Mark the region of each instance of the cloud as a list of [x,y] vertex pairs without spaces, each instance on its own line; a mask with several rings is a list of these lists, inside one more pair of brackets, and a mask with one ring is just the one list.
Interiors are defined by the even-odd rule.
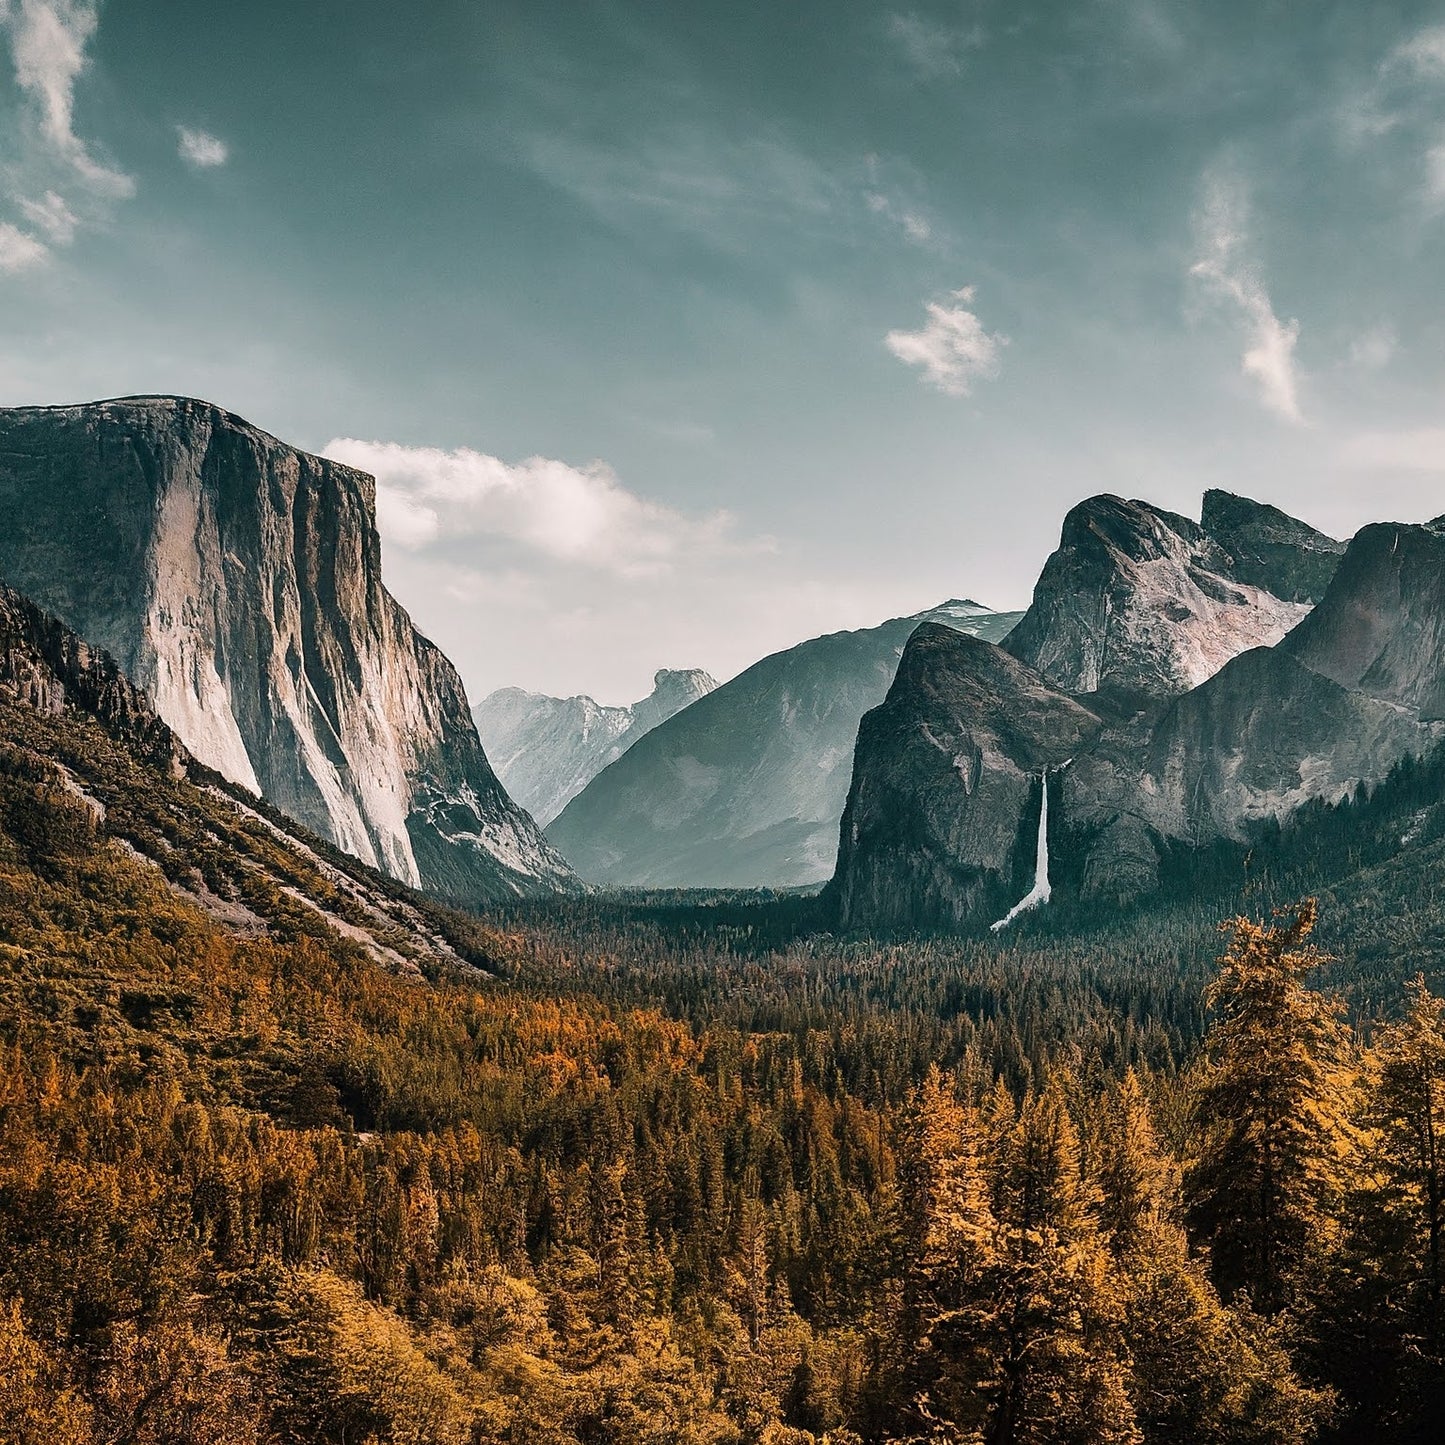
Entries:
[[502,543],[511,555],[543,562],[586,566],[633,579],[666,573],[700,555],[748,549],[732,537],[732,518],[723,511],[698,519],[630,493],[604,463],[580,467],[538,456],[515,464],[466,448],[451,451],[339,437],[326,445],[325,455],[368,472],[376,478],[378,523],[385,541],[412,553],[440,544],[480,538]]
[[48,254],[48,249],[42,242],[8,222],[0,222],[0,274],[12,274],[26,270],[44,261]]
[[1205,293],[1223,305],[1244,328],[1245,343],[1240,370],[1256,384],[1262,404],[1290,422],[1302,423],[1294,352],[1300,330],[1298,320],[1282,321],[1276,314],[1256,264],[1245,256],[1248,203],[1238,181],[1217,171],[1206,177],[1203,200],[1195,218],[1196,246],[1199,253],[1189,272]]
[[74,92],[76,81],[88,65],[86,50],[100,18],[98,0],[5,0],[0,6],[0,26],[9,37],[17,83],[38,113],[40,135],[47,146],[94,192],[114,199],[134,195],[134,179],[97,161],[74,130]]
[[1393,327],[1382,323],[1359,334],[1352,341],[1350,347],[1350,360],[1353,365],[1363,370],[1379,370],[1389,364],[1397,349],[1397,338]]
[[1425,28],[1395,48],[1385,62],[1385,69],[1403,68],[1425,78],[1445,79],[1445,25]]
[[78,218],[65,200],[54,191],[49,189],[39,201],[23,197],[17,199],[20,210],[31,225],[43,232],[54,242],[60,245],[67,245],[72,241],[78,222]]
[[917,331],[893,330],[884,338],[888,350],[906,365],[922,367],[923,380],[945,394],[960,397],[969,395],[976,380],[995,378],[1000,368],[1000,353],[1009,340],[1000,334],[987,332],[978,316],[969,308],[975,299],[975,287],[969,286],[950,293],[949,303],[929,302],[926,306],[928,321]]
[[930,222],[917,211],[899,207],[887,196],[875,190],[865,194],[865,202],[870,212],[891,221],[900,227],[908,239],[921,246],[932,240],[933,232]]
[[888,17],[887,32],[906,60],[923,78],[931,80],[959,74],[962,68],[964,52],[983,45],[984,35],[980,26],[962,27],[947,25],[912,12],[895,12]]
[[225,165],[229,158],[229,147],[224,141],[206,131],[181,125],[177,129],[179,155],[189,164],[197,168],[213,168]]

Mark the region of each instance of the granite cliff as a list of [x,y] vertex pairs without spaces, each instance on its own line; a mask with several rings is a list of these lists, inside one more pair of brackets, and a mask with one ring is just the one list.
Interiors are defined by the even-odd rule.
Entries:
[[137,397],[88,405],[0,410],[0,576],[52,613],[90,645],[105,649],[194,756],[347,852],[409,884],[469,903],[572,886],[571,871],[498,782],[478,738],[459,676],[382,585],[372,479],[362,473],[289,447],[214,405],[175,397]]

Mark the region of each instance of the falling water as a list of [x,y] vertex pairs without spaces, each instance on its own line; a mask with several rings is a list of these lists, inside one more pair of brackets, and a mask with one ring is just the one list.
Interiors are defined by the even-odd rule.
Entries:
[[1004,917],[991,925],[991,930],[997,932],[1009,925],[1019,915],[1049,901],[1051,894],[1048,869],[1049,864],[1047,834],[1049,799],[1047,781],[1048,773],[1045,769],[1041,776],[1042,799],[1037,839],[1035,877],[1032,888]]

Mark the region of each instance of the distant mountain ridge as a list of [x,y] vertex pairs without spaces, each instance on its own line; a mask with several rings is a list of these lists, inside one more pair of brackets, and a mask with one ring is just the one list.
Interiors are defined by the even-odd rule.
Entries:
[[586,881],[613,886],[799,886],[824,882],[832,871],[859,719],[885,696],[908,637],[923,619],[936,617],[946,626],[997,640],[1010,632],[1021,614],[992,612],[971,600],[954,600],[914,617],[894,619],[874,628],[811,639],[763,659],[654,729],[596,777],[549,826],[546,834]]
[[510,796],[544,827],[600,772],[655,727],[717,687],[717,682],[702,669],[658,669],[651,694],[631,706],[606,706],[585,695],[559,698],[515,688],[497,689],[474,706],[473,715],[487,754]]
[[497,781],[477,736],[459,676],[382,585],[373,480],[348,467],[295,450],[210,403],[174,397],[137,397],[86,405],[0,410],[0,575],[89,642],[106,650],[196,757],[366,863],[460,901],[477,902],[576,886],[568,867]]

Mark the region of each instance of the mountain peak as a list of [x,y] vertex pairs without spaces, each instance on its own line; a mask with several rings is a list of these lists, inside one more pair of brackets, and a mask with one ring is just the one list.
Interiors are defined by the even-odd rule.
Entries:
[[1345,544],[1271,505],[1218,489],[1211,489],[1204,494],[1201,523],[1203,530],[1230,554],[1233,574],[1242,581],[1263,587],[1287,601],[1315,603],[1321,599],[1345,550]]
[[631,706],[608,707],[583,694],[562,699],[511,688],[497,689],[475,706],[474,717],[489,754],[509,792],[544,826],[548,825],[589,782],[649,732],[716,688],[716,682],[705,670],[660,668],[655,673],[652,693]]

